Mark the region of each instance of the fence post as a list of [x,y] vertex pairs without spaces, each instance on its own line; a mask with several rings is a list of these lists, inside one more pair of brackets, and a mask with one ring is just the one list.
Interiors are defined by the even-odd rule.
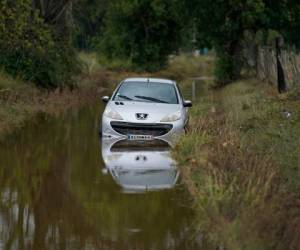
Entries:
[[277,79],[278,89],[279,93],[286,92],[287,88],[286,89],[286,84],[284,71],[280,60],[281,54],[281,49],[283,46],[283,38],[281,37],[277,37],[276,40],[276,52],[277,70]]
[[192,101],[195,101],[196,99],[196,84],[194,80],[192,83]]

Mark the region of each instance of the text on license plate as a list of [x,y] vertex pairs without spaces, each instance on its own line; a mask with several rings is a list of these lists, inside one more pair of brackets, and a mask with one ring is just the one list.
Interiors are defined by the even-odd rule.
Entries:
[[152,140],[153,138],[153,136],[151,135],[128,135],[128,140]]

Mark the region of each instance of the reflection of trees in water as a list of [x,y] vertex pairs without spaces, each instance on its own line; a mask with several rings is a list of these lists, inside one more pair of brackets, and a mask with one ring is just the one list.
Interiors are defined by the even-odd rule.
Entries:
[[[122,195],[116,184],[109,178],[102,178],[98,183],[101,170],[99,146],[95,131],[97,131],[98,119],[93,122],[89,123],[87,117],[70,120],[61,119],[53,121],[47,121],[46,125],[30,127],[16,138],[12,137],[0,146],[0,249],[81,249],[85,248],[98,249],[146,249],[151,247],[155,249],[192,249],[187,241],[191,237],[181,210],[176,208],[176,202],[170,199],[176,196],[172,193],[152,193],[145,195]],[[141,229],[139,233],[132,232],[137,228]],[[87,111],[83,115],[89,115]]]
[[77,236],[79,240],[78,245],[82,247],[86,244],[87,239],[91,238],[93,242],[93,245],[97,246],[98,244],[105,245],[109,243],[108,241],[100,239],[93,224],[86,218],[84,209],[73,194],[70,188],[70,169],[65,162],[64,154],[60,154],[60,156],[55,158],[51,165],[50,170],[43,178],[43,184],[36,200],[33,206],[35,222],[35,236],[33,246],[34,249],[44,249],[50,245],[58,245],[64,248],[68,245],[67,240]]
[[[29,247],[35,249],[45,249],[50,246],[60,246],[64,249],[68,244],[68,239],[78,238],[80,242],[75,243],[83,247],[90,238],[94,246],[101,245],[112,245],[108,241],[100,239],[93,224],[86,219],[84,209],[72,193],[70,189],[70,168],[65,164],[64,155],[62,154],[51,162],[48,171],[40,176],[41,180],[41,184],[38,188],[28,182],[30,191],[29,198],[32,203],[26,206],[22,190],[10,191],[2,190],[2,197],[4,192],[7,198],[4,205],[2,200],[1,204],[2,226],[4,226],[2,237],[7,234],[5,245],[5,249],[10,249],[17,245],[19,250]],[[29,239],[29,242],[24,241],[25,238]]]
[[[71,166],[67,164],[67,158],[71,152],[70,146],[74,143],[79,145],[81,143],[70,139],[75,131],[63,121],[51,124],[42,133],[36,130],[42,128],[36,127],[27,129],[25,137],[22,135],[17,138],[18,143],[14,143],[14,136],[6,142],[1,144],[0,159],[0,248],[11,249],[45,249],[50,246],[55,247],[60,246],[64,248],[71,244],[76,244],[76,246],[84,246],[88,242],[96,246],[108,246],[112,245],[109,241],[101,238],[94,225],[95,221],[87,218],[84,208],[72,193],[70,181],[71,177]],[[58,134],[57,131],[63,131]]]

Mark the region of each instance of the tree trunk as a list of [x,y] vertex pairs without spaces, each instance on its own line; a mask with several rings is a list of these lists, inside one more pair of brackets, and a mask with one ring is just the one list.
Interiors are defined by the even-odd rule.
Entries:
[[215,71],[217,79],[220,85],[224,85],[229,83],[240,78],[243,63],[242,56],[242,48],[241,44],[239,40],[234,40],[236,41],[231,41],[226,44],[227,45],[222,45],[216,48],[218,59],[216,66],[216,71]]
[[229,47],[229,56],[231,57],[233,66],[232,64],[231,80],[236,80],[240,78],[243,65],[242,50],[242,46],[240,41],[236,40],[237,41],[232,41]]

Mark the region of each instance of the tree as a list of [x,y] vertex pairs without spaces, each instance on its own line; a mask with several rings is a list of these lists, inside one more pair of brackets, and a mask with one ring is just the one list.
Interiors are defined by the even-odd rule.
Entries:
[[287,9],[285,17],[284,22],[281,26],[280,29],[287,43],[296,46],[297,49],[300,49],[300,2],[297,0],[288,0],[287,3]]
[[63,40],[68,40],[71,33],[72,25],[72,16],[73,0],[32,0],[33,4],[35,10],[39,10],[39,14],[46,24],[54,27],[54,33],[58,35],[56,36],[65,39]]
[[74,42],[76,47],[82,49],[93,49],[96,43],[100,42],[103,31],[104,18],[109,2],[108,0],[76,0],[74,7],[74,21],[75,25],[74,36]]
[[213,1],[205,0],[195,2],[196,6],[194,13],[199,34],[198,39],[206,41],[214,47],[217,54],[216,77],[222,83],[226,83],[238,78],[239,78],[242,66],[241,55],[241,44],[243,36],[245,30],[254,30],[261,26],[265,21],[265,7],[262,0],[219,0]]
[[[201,44],[205,43],[211,45],[215,48],[217,55],[216,76],[220,83],[226,83],[239,78],[243,63],[241,54],[242,46],[242,42],[244,37],[245,31],[255,34],[260,30],[266,33],[270,30],[276,30],[292,40],[298,35],[297,28],[299,28],[299,4],[297,0],[286,0],[288,1],[277,0],[273,1],[269,0],[217,0],[213,1],[207,0],[194,0],[187,5],[193,14],[198,30],[198,40]],[[298,14],[291,14],[296,11]]]
[[18,0],[14,1],[6,0],[0,1],[0,66],[13,76],[17,76],[36,83],[37,85],[45,87],[55,87],[71,83],[71,79],[74,73],[79,71],[75,53],[71,44],[71,39],[70,12],[72,8],[72,1],[68,0],[61,1],[49,0]]
[[173,53],[178,49],[180,42],[181,29],[185,20],[180,20],[180,12],[178,6],[180,1],[174,0],[170,1],[166,0],[137,0],[133,1],[129,0],[113,0],[110,4],[106,15],[104,36],[100,47],[101,53],[110,60],[120,59],[124,62],[126,62],[136,69],[153,71],[162,67],[166,64],[168,56]]

